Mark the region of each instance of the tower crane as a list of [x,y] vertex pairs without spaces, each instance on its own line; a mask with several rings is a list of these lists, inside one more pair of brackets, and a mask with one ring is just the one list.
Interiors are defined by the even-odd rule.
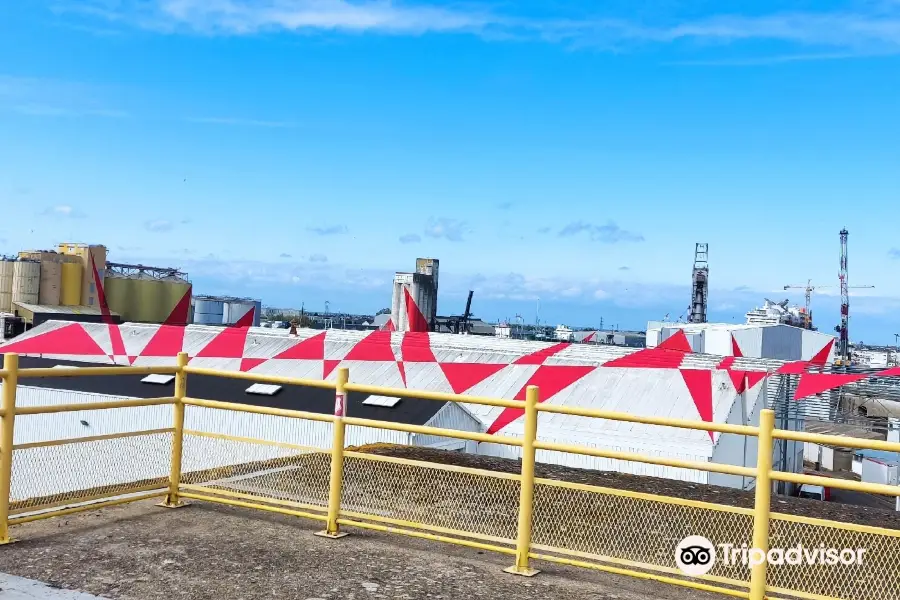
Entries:
[[796,289],[803,289],[805,292],[805,312],[804,316],[805,322],[805,328],[811,329],[812,325],[812,319],[810,305],[811,307],[811,296],[814,291],[819,288],[835,287],[830,285],[814,286],[811,283],[811,279],[809,279],[806,285],[785,285],[783,290]]
[[[833,285],[819,285],[813,286],[810,279],[806,285],[785,285],[783,290],[796,289],[801,289],[805,291],[805,326],[807,329],[811,328],[812,323],[812,319],[810,307],[811,303],[811,295],[815,290],[836,287]],[[866,285],[860,285],[858,286],[846,286],[850,289],[869,289],[874,288],[874,286]]]

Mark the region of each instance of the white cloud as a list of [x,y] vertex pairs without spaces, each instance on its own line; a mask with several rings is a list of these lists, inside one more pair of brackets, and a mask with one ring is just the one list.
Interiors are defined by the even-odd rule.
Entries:
[[590,240],[599,242],[612,244],[626,242],[640,242],[644,241],[644,237],[640,234],[625,230],[612,221],[608,221],[605,225],[598,225],[589,223],[582,221],[577,221],[569,224],[561,229],[558,235],[561,237],[570,237],[575,236],[583,232],[587,233]]
[[157,219],[155,220],[151,220],[144,223],[145,229],[152,232],[159,233],[171,231],[175,226],[172,221],[164,219]]
[[[354,33],[373,32],[397,35],[418,35],[426,33],[471,33],[489,40],[516,40],[527,39],[616,50],[639,44],[665,44],[681,42],[717,43],[721,44],[755,40],[775,41],[822,51],[806,54],[807,59],[841,57],[843,51],[852,54],[876,51],[891,52],[900,50],[900,3],[890,1],[854,3],[850,8],[839,10],[778,11],[754,15],[712,14],[703,17],[668,15],[663,7],[638,19],[624,17],[609,7],[597,8],[592,15],[573,17],[560,11],[556,17],[539,18],[514,12],[516,4],[507,4],[507,12],[498,12],[494,5],[483,2],[453,7],[437,3],[376,0],[122,0],[112,3],[107,0],[58,0],[57,6],[61,11],[78,12],[89,18],[166,32],[196,31],[208,34],[247,35],[271,31],[338,31]],[[564,3],[558,11],[568,10]]]
[[309,262],[320,263],[324,263],[328,262],[327,256],[323,254],[314,254],[309,257]]
[[457,242],[463,241],[464,235],[471,230],[465,221],[444,217],[439,218],[430,218],[425,230],[425,235],[429,237],[447,239],[448,241]]
[[79,210],[71,205],[63,204],[56,205],[47,208],[42,212],[46,216],[53,216],[63,218],[82,218],[86,215]]
[[408,244],[421,242],[421,236],[414,234],[405,234],[400,236],[399,241],[403,244]]

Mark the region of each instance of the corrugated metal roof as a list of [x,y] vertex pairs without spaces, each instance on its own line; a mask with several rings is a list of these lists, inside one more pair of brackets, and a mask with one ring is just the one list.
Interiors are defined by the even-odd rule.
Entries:
[[[99,316],[103,314],[99,308],[90,306],[75,306],[47,305],[33,304],[21,302],[14,302],[13,304],[32,313],[65,315],[69,314],[92,315]],[[109,311],[109,315],[117,317],[121,315],[113,311]]]

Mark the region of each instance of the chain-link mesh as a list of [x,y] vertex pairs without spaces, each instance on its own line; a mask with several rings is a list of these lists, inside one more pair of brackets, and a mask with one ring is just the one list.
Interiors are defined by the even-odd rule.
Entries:
[[312,506],[327,507],[328,499],[332,427],[331,423],[270,415],[188,406],[186,410],[182,462],[182,484],[191,484],[258,497],[289,501]]
[[329,453],[301,447],[276,446],[257,442],[214,438],[186,433],[183,440],[182,484],[194,484],[216,489],[222,489],[258,497],[263,500],[268,498],[290,501],[327,508],[331,457]]
[[443,466],[397,460],[384,457],[371,458],[353,454],[345,458],[342,503],[341,510],[475,534],[496,541],[512,541],[516,539],[520,487],[518,479],[468,471],[450,470]]
[[[651,567],[675,568],[675,550],[680,540],[692,535],[704,536],[714,543],[750,544],[752,535],[752,516],[744,511],[724,507],[720,510],[607,493],[595,488],[569,488],[547,482],[537,482],[535,486],[533,536],[533,544],[562,550],[638,563]],[[717,564],[708,575],[740,581],[749,581],[749,570],[741,565],[729,566]]]
[[15,514],[45,508],[69,505],[101,497],[110,497],[128,493],[136,488],[167,485],[170,468],[172,433],[154,433],[146,435],[69,443],[61,445],[18,448],[13,451],[10,509]]
[[[840,551],[847,550],[865,549],[861,564],[820,564],[819,558],[814,558],[815,564],[768,565],[768,585],[780,589],[847,600],[900,599],[900,532],[890,531],[879,533],[874,529],[862,531],[843,527],[837,524],[830,526],[822,524],[783,519],[773,515],[770,525],[770,547],[786,550],[802,545],[809,553],[831,549]],[[850,553],[844,557],[850,559]]]

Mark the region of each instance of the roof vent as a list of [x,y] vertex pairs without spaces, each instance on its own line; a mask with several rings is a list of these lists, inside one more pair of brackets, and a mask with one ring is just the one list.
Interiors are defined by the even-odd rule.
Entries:
[[141,379],[141,382],[145,383],[161,385],[165,385],[171,382],[175,379],[175,375],[157,374],[151,374]]
[[361,403],[365,405],[384,407],[389,408],[393,408],[400,402],[399,398],[379,396],[370,396]]
[[273,396],[279,392],[283,387],[279,385],[255,383],[246,389],[246,393],[260,395]]

